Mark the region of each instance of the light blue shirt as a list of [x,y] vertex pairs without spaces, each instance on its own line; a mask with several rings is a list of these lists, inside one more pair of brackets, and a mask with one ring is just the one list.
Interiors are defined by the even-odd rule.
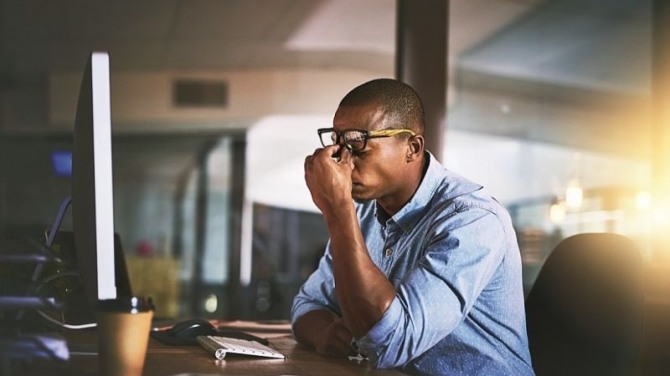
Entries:
[[[361,228],[370,256],[375,264],[388,278],[396,289],[396,296],[383,316],[358,343],[361,354],[366,355],[376,368],[398,367],[409,373],[431,375],[533,375],[527,340],[520,254],[514,230],[508,212],[480,186],[447,170],[429,153],[429,166],[417,191],[410,201],[391,218],[384,220],[374,201],[358,204],[356,208]],[[342,316],[336,297],[330,243],[317,269],[302,286],[293,303],[292,321],[312,310],[325,309]]]

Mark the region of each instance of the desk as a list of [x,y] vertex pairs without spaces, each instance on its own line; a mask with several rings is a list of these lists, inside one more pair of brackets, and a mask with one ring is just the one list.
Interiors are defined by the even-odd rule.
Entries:
[[[379,370],[371,368],[367,363],[324,357],[308,350],[294,340],[290,335],[270,338],[270,346],[278,350],[287,356],[286,360],[252,358],[230,356],[221,362],[198,346],[172,346],[166,345],[152,338],[150,340],[144,371],[145,376],[181,375],[185,376],[226,374],[227,375],[274,375],[326,376],[357,375],[377,375],[382,376],[405,375],[401,372],[393,370]],[[78,376],[98,374],[97,342],[97,334],[95,330],[64,332],[71,354],[69,362],[61,364],[53,362],[36,362],[17,369],[12,375]]]

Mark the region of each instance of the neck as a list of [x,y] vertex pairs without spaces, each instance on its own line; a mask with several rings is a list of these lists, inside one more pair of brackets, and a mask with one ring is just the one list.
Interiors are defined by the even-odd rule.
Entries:
[[407,182],[396,194],[377,199],[378,206],[390,217],[394,215],[404,207],[412,198],[420,185],[429,165],[429,157],[425,152],[420,159],[416,161],[416,166],[408,172]]

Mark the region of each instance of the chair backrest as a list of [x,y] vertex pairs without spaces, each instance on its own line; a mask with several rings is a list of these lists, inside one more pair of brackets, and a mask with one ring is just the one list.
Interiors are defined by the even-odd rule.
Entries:
[[534,368],[538,376],[551,375],[630,375],[633,371],[641,346],[643,336],[644,307],[643,265],[640,253],[632,241],[625,236],[609,233],[586,233],[568,237],[560,242],[546,260],[526,300],[527,325],[530,349]]

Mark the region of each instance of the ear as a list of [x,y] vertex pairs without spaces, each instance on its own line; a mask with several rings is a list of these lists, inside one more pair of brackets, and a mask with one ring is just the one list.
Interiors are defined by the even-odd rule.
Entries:
[[418,159],[423,154],[424,150],[424,139],[422,135],[414,135],[408,139],[406,156],[406,160],[408,163]]

